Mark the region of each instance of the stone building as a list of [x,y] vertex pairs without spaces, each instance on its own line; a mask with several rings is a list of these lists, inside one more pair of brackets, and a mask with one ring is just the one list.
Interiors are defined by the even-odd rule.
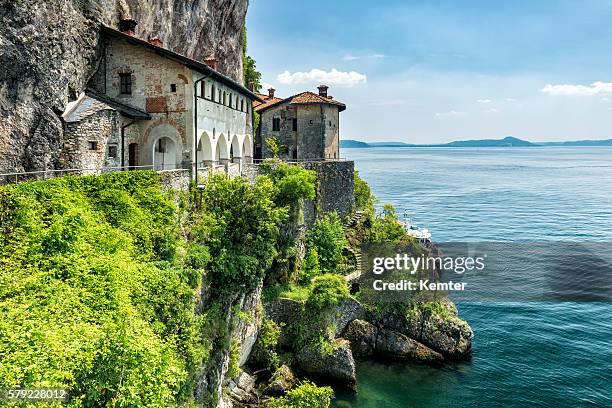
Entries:
[[339,158],[339,113],[346,109],[346,105],[328,96],[328,87],[321,84],[318,88],[318,94],[308,91],[285,98],[279,98],[274,95],[275,90],[270,87],[268,95],[257,94],[264,101],[255,101],[253,105],[254,109],[260,116],[260,123],[256,134],[255,155],[257,159],[267,158],[272,156],[265,141],[269,138],[274,137],[278,139],[283,147],[279,157],[286,160],[333,160]]
[[199,62],[165,49],[157,37],[146,41],[134,36],[136,21],[122,19],[119,30],[103,26],[101,30],[103,37],[103,49],[100,65],[90,81],[86,92],[68,106],[63,115],[65,133],[63,155],[64,167],[88,169],[119,168],[152,168],[160,170],[192,167],[197,160],[198,167],[232,163],[252,162],[253,150],[252,103],[261,99],[242,85],[215,70],[215,59]]

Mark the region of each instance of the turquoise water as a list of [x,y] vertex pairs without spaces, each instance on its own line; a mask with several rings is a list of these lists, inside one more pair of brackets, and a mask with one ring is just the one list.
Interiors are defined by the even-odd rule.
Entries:
[[[343,155],[354,161],[356,168],[382,202],[392,202],[402,213],[406,208],[415,223],[429,228],[435,241],[585,242],[612,242],[612,148],[522,148],[500,149],[416,148],[378,149],[343,149]],[[458,302],[460,316],[468,321],[475,332],[472,361],[449,365],[440,369],[414,364],[388,364],[361,362],[357,366],[358,393],[354,395],[338,391],[334,407],[450,407],[549,406],[553,407],[612,406],[612,305],[608,302]],[[612,276],[605,276],[609,286]]]

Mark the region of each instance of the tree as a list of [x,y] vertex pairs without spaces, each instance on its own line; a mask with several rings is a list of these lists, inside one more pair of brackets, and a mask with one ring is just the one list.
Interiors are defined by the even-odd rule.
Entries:
[[262,89],[261,80],[261,74],[256,68],[256,61],[251,57],[247,55],[247,31],[246,26],[243,26],[243,62],[244,84],[247,86],[252,83],[253,87],[253,91],[258,92]]

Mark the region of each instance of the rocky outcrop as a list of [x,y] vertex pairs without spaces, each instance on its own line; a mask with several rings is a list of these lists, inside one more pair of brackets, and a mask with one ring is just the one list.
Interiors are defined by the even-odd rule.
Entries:
[[338,382],[346,386],[354,387],[356,383],[355,364],[350,347],[350,342],[342,338],[334,340],[331,350],[324,350],[319,343],[312,343],[304,347],[297,352],[296,358],[300,369],[308,374],[328,379]]
[[455,305],[448,300],[441,300],[434,303],[421,303],[414,305],[407,311],[389,311],[381,313],[377,320],[378,325],[401,333],[421,343],[451,359],[461,359],[470,355],[473,335],[472,330],[468,324],[459,318]]
[[188,2],[180,0],[72,0],[58,1],[20,0],[0,2],[0,172],[47,169],[61,166],[59,159],[62,146],[63,131],[60,117],[69,100],[74,100],[83,89],[97,66],[101,47],[98,29],[100,22],[115,27],[121,17],[131,17],[139,22],[136,35],[143,38],[158,36],[163,40],[166,47],[192,58],[200,60],[209,56],[216,56],[218,69],[236,80],[242,80],[242,28],[249,0],[203,0]]
[[444,360],[443,356],[420,343],[402,334],[395,331],[377,327],[363,320],[353,320],[346,329],[344,335],[350,342],[352,351],[356,357],[370,358],[376,356],[404,359],[429,363],[440,363]]
[[285,393],[297,385],[297,378],[292,370],[287,365],[283,365],[278,368],[271,378],[268,384],[264,390],[264,394],[277,397]]

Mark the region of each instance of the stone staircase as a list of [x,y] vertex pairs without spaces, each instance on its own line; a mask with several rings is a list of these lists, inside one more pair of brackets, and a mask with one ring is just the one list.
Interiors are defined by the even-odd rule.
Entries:
[[[361,274],[362,268],[362,254],[360,248],[353,248],[348,245],[345,249],[349,252],[354,256],[356,262],[355,266],[355,270],[350,274],[345,276],[345,279],[349,282],[353,281],[359,278]],[[345,231],[349,228],[356,226],[359,222],[364,214],[363,211],[357,211],[343,223],[343,227]]]

